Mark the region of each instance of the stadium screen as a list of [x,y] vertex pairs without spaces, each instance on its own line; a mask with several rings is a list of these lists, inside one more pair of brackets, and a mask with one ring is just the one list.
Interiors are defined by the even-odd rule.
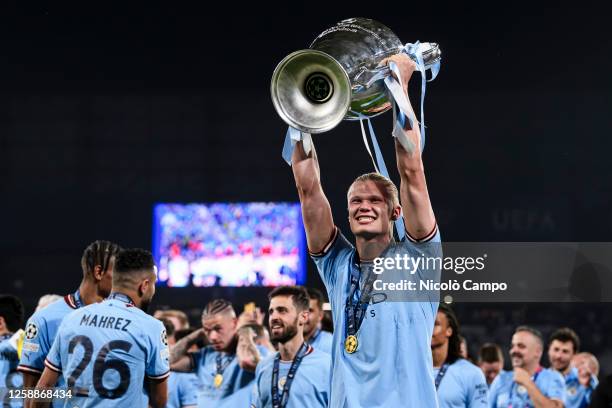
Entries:
[[270,286],[303,284],[305,280],[306,260],[305,238],[299,203],[254,203],[171,204],[157,204],[154,209],[154,225],[153,252],[158,268],[158,283],[169,287],[254,286]]

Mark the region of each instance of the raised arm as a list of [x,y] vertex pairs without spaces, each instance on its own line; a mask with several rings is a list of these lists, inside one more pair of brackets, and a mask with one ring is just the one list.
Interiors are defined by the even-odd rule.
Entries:
[[[410,116],[405,122],[403,133],[407,140],[407,148],[403,147],[396,136],[395,144],[397,165],[401,180],[400,189],[400,197],[403,215],[407,232],[416,241],[428,238],[435,230],[436,223],[427,188],[423,164],[421,156],[421,132],[413,110],[409,102]],[[408,97],[408,83],[417,66],[406,54],[399,54],[388,58],[396,63],[400,71],[404,92]]]
[[170,368],[172,371],[187,372],[193,371],[192,360],[187,350],[200,339],[204,336],[204,330],[199,329],[181,339],[170,348]]
[[330,205],[323,191],[320,179],[320,171],[316,152],[313,144],[310,152],[307,156],[303,147],[303,142],[300,141],[295,147],[292,158],[292,168],[301,204],[304,225],[306,233],[308,248],[311,253],[321,253],[329,242],[334,232],[335,228]]
[[251,372],[255,372],[257,365],[261,359],[261,356],[254,342],[254,333],[252,329],[248,327],[243,327],[238,330],[238,338],[237,353],[236,351],[239,366],[245,370]]

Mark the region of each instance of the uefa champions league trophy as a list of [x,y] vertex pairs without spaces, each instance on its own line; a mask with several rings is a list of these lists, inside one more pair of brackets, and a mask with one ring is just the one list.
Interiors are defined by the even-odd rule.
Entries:
[[390,75],[389,66],[380,64],[384,59],[404,51],[415,61],[424,79],[425,69],[431,69],[433,78],[438,72],[442,52],[436,43],[403,44],[389,28],[374,20],[363,18],[352,18],[342,21],[321,33],[308,48],[291,53],[280,62],[274,71],[271,82],[271,95],[274,106],[278,114],[290,127],[309,134],[323,133],[337,126],[343,119],[356,120],[373,117],[385,112],[391,108],[392,102],[384,80]]

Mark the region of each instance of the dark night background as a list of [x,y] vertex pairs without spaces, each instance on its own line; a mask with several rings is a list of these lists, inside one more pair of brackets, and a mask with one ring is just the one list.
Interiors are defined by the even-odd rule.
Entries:
[[[0,182],[2,229],[0,236],[0,291],[22,296],[30,314],[40,294],[74,291],[80,279],[79,255],[87,244],[96,239],[110,239],[126,247],[151,247],[152,207],[155,202],[297,201],[292,175],[280,156],[286,126],[275,113],[269,95],[269,80],[274,67],[287,54],[308,45],[317,34],[342,19],[361,15],[386,23],[404,42],[433,41],[440,43],[444,58],[439,78],[428,85],[426,105],[427,145],[424,158],[430,194],[445,241],[612,241],[611,135],[612,55],[608,42],[612,30],[604,12],[583,2],[551,6],[533,3],[348,3],[314,2],[277,5],[263,2],[172,7],[168,1],[164,6],[138,5],[115,7],[91,4],[72,7],[42,4],[0,12]],[[516,323],[536,324],[548,335],[556,327],[569,324],[580,333],[585,347],[612,365],[612,306],[607,304],[531,304],[485,305],[465,304],[456,305],[473,353],[482,340],[496,340],[506,346]],[[316,137],[324,184],[338,224],[346,231],[345,192],[354,177],[372,169],[356,123],[345,122],[331,132]],[[213,296],[224,295],[241,304],[253,298],[265,308],[265,289],[159,289],[156,302],[189,310],[194,314]],[[391,169],[390,113],[373,121]],[[307,284],[322,286],[311,262]],[[411,99],[418,110],[418,94],[416,85]]]

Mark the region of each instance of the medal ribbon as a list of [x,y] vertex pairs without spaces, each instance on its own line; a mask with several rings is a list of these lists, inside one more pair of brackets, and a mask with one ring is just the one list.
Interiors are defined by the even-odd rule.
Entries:
[[[510,405],[508,405],[508,408],[513,408],[512,401],[513,401],[514,389],[519,387],[516,386],[516,382],[513,382],[510,392],[509,397],[510,401]],[[541,365],[540,367],[539,365],[531,379],[535,383],[542,369]],[[525,402],[524,408],[529,408],[529,404]],[[519,397],[522,403],[523,398]],[[527,394],[527,399],[529,399],[529,397]],[[517,395],[518,397],[518,393],[517,391]]]
[[135,304],[132,299],[128,296],[122,293],[117,292],[113,292],[109,295],[108,299],[116,299],[123,302],[128,304],[134,306]]
[[292,382],[304,356],[309,352],[310,348],[308,343],[304,342],[298,351],[290,367],[286,381],[283,387],[282,395],[279,396],[278,386],[280,359],[280,353],[277,354],[274,360],[272,378],[272,396],[273,408],[284,408],[286,405],[288,400],[289,392]]
[[360,327],[366,314],[366,312],[370,299],[370,294],[373,282],[376,276],[370,271],[365,281],[363,290],[360,295],[358,292],[359,286],[360,268],[352,262],[353,266],[350,272],[350,289],[345,308],[346,322],[346,337],[356,334]]
[[438,373],[435,380],[435,386],[436,390],[438,389],[441,382],[450,364],[446,363],[444,364],[443,364]]
[[229,356],[227,360],[223,364],[223,358],[221,354],[222,353],[218,353],[216,357],[216,374],[218,375],[222,375],[224,371],[227,367],[233,360],[235,356],[236,355]]

